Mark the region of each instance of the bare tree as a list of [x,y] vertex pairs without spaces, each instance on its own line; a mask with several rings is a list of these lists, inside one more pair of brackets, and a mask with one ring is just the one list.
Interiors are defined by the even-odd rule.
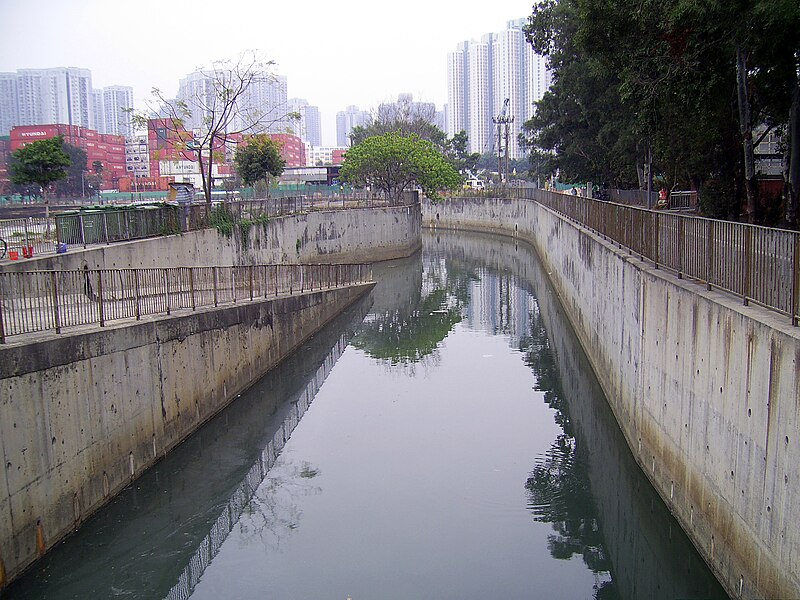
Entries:
[[[173,146],[186,160],[198,161],[206,203],[211,203],[213,160],[224,153],[226,144],[234,137],[241,134],[266,132],[283,121],[287,123],[298,116],[287,111],[287,107],[271,105],[259,97],[265,88],[278,82],[278,78],[272,71],[275,62],[263,60],[255,51],[241,54],[235,61],[228,60],[214,61],[209,69],[198,69],[198,83],[191,92],[177,99],[169,99],[157,88],[152,90],[154,106],[149,107],[151,113],[159,114],[165,127],[173,134]],[[145,127],[151,115],[140,115],[133,116],[134,124]]]

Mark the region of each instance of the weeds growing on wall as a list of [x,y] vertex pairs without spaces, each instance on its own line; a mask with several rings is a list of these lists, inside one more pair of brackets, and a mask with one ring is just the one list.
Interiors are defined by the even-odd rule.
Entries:
[[226,237],[229,238],[233,235],[234,220],[233,216],[229,209],[224,205],[218,205],[212,209],[209,222],[211,226],[215,228]]
[[239,224],[242,248],[245,249],[249,246],[249,234],[252,226],[260,224],[265,238],[267,234],[267,225],[269,221],[269,216],[261,214],[252,219],[242,219]]

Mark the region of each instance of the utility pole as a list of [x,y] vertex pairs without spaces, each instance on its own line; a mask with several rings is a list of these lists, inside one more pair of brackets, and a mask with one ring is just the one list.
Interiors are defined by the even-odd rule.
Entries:
[[508,115],[508,110],[510,99],[506,98],[500,115],[492,118],[493,123],[497,125],[498,151],[498,173],[500,178],[500,182],[503,183],[507,180],[509,159],[509,124],[514,122],[514,115]]

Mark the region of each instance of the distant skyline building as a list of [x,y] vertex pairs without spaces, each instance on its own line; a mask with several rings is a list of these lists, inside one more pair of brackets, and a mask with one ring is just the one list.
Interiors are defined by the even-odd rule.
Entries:
[[18,124],[19,114],[19,109],[17,89],[17,80],[18,78],[16,73],[0,73],[0,136],[5,136],[9,135],[11,128]]
[[293,132],[304,141],[315,147],[321,146],[321,121],[319,107],[310,105],[307,100],[299,98],[288,99],[288,112],[293,113],[298,113],[300,116],[299,120],[291,120],[290,124]]
[[106,133],[105,122],[105,114],[103,102],[103,90],[93,89],[92,92],[92,126],[91,128],[101,133]]
[[[236,111],[228,131],[248,134],[265,133],[286,133],[292,131],[287,98],[287,80],[285,76],[263,71],[255,75],[248,86],[237,100]],[[216,99],[219,78],[236,78],[226,71],[198,70],[179,80],[177,100],[186,103],[192,114],[183,122],[187,131],[202,130],[214,107],[221,105]]]
[[128,137],[134,134],[131,120],[132,116],[131,112],[134,108],[133,89],[132,87],[116,85],[102,88],[104,127],[103,133]]
[[342,147],[350,147],[350,141],[349,135],[353,128],[357,126],[363,126],[369,124],[371,120],[370,112],[359,109],[358,106],[350,105],[343,111],[338,112],[336,116],[336,134],[337,146]]
[[244,129],[258,117],[262,125],[243,133],[268,133],[283,134],[292,131],[291,121],[288,117],[289,112],[288,97],[287,91],[288,87],[286,76],[264,72],[259,76],[255,78],[243,95],[238,107],[238,116],[233,126],[238,130]]
[[459,43],[454,51],[447,55],[448,91],[447,116],[447,133],[451,136],[463,130],[467,132],[470,152],[493,153],[497,151],[497,128],[492,119],[502,114],[506,99],[510,100],[505,117],[514,118],[509,127],[509,158],[516,159],[523,156],[517,138],[524,123],[534,115],[534,102],[541,99],[551,83],[551,77],[544,58],[536,54],[526,40],[522,29],[526,22],[524,18],[507,22],[505,31],[484,34],[479,41],[466,41]]
[[13,73],[0,73],[0,135],[8,135],[14,126],[58,124],[77,126],[93,130],[101,134],[130,135],[131,131],[129,110],[134,108],[133,88],[126,86],[112,86],[97,90],[92,88],[91,72],[87,69],[58,67],[43,69],[20,69]]
[[16,73],[16,105],[11,110],[17,110],[13,120],[15,125],[62,124],[90,128],[93,124],[93,118],[91,72],[87,69],[58,67],[45,69],[19,69]]

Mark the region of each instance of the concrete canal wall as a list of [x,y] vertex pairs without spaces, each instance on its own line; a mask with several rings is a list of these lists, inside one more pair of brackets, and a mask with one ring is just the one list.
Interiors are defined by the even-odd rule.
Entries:
[[329,321],[373,287],[361,285],[202,311],[183,316],[141,322],[27,344],[0,346],[0,438],[4,475],[0,480],[0,553],[8,581],[83,520]]
[[274,263],[298,263],[373,262],[409,256],[421,247],[420,233],[421,217],[419,205],[410,206],[318,211],[296,215],[272,218],[265,223],[254,224],[244,228],[234,226],[231,235],[227,236],[212,228],[151,239],[92,246],[85,250],[73,247],[65,254],[43,256],[6,263],[1,268],[6,271],[47,270],[73,270],[87,267],[91,269],[155,268],[193,266],[223,266]]
[[732,597],[746,598],[800,598],[800,531],[794,519],[800,508],[800,332],[788,324],[788,319],[757,307],[745,307],[733,297],[675,277],[639,260],[532,201],[500,199],[458,199],[422,208],[425,226],[499,232],[526,240],[535,247],[594,370],[636,460]]
[[[358,286],[155,319],[64,336],[47,336],[33,343],[15,339],[0,347],[0,454],[4,470],[0,477],[0,589],[84,519],[302,343],[373,286]],[[172,267],[200,265],[219,266],[267,263],[369,262],[409,256],[421,248],[421,214],[418,206],[324,211],[273,219],[245,230],[236,227],[229,238],[214,229],[133,242],[113,244],[7,264],[3,270]]]

